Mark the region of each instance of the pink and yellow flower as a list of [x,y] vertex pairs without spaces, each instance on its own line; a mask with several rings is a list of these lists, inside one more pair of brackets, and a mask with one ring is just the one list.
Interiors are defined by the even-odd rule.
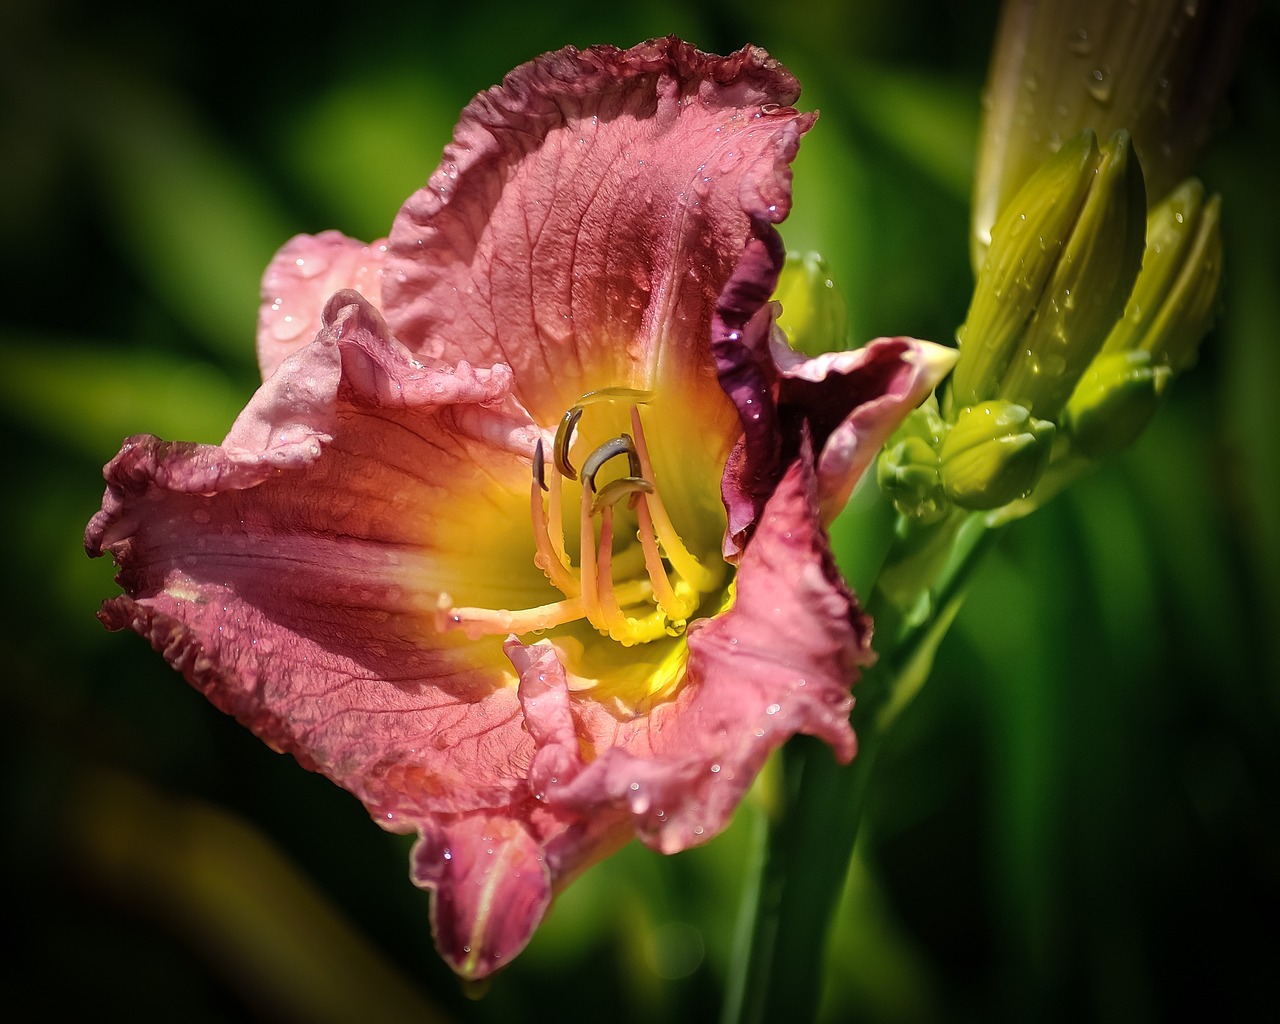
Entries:
[[436,173],[402,208],[386,241],[367,245],[333,233],[292,239],[268,268],[258,334],[264,383],[218,447],[131,437],[106,469],[107,495],[85,538],[90,554],[113,553],[125,593],[103,605],[103,623],[143,634],[195,686],[270,744],[354,793],[385,829],[416,834],[412,879],[433,892],[432,923],[439,949],[458,973],[479,978],[506,964],[526,943],[561,885],[633,836],[666,853],[701,843],[719,832],[770,752],[797,731],[824,738],[843,761],[854,756],[850,687],[869,654],[869,626],[832,562],[825,527],[887,435],[950,365],[946,351],[908,339],[881,339],[858,351],[807,359],[785,348],[769,302],[783,259],[776,227],[790,208],[790,162],[815,117],[792,108],[800,90],[787,70],[755,47],[721,59],[666,38],[623,51],[605,47],[551,53],[520,68],[467,106]]

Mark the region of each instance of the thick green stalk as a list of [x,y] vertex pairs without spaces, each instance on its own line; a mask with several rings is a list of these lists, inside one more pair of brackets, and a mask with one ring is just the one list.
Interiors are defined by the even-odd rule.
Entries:
[[[936,647],[959,606],[971,574],[999,531],[988,530],[979,518],[973,516],[958,529],[952,553],[931,586],[931,612],[923,622],[901,630],[886,631],[898,641],[859,681],[854,719],[860,743],[859,754],[849,766],[839,766],[824,745],[806,736],[793,739],[782,752],[784,783],[780,806],[762,829],[739,924],[739,935],[723,1018],[724,1024],[755,1024],[779,1019],[798,1024],[815,1019],[820,1000],[825,946],[835,908],[839,905],[879,744],[890,721],[924,679]],[[885,624],[899,620],[886,608]]]

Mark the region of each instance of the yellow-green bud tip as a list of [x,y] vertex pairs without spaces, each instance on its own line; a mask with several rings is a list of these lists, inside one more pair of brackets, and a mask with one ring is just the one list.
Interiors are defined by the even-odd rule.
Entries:
[[1122,311],[1142,261],[1146,203],[1142,174],[1126,133],[1118,132],[1101,150],[1088,130],[1039,167],[1002,212],[994,227],[992,240],[961,335],[961,358],[954,375],[951,410],[998,397],[1027,408],[1042,418],[1055,418]]
[[783,307],[776,321],[794,349],[812,357],[831,351],[845,351],[851,347],[848,340],[847,307],[822,256],[815,252],[788,252],[774,297]]
[[1092,458],[1099,458],[1123,449],[1136,440],[1153,416],[1173,372],[1170,368],[1156,362],[1148,351],[1135,350],[1102,355],[1090,366],[1067,405],[1064,420],[1074,449]]
[[1112,330],[1103,347],[1104,353],[1141,349],[1151,352],[1156,361],[1179,372],[1194,363],[1200,342],[1212,325],[1223,274],[1220,197],[1215,195],[1206,200],[1203,185],[1196,179],[1187,179],[1152,210],[1148,218],[1147,239],[1142,268],[1122,318]]
[[1052,422],[1034,417],[1026,407],[997,399],[961,409],[941,448],[941,479],[945,494],[955,505],[974,510],[995,509],[1031,493],[1048,464],[1056,429]]

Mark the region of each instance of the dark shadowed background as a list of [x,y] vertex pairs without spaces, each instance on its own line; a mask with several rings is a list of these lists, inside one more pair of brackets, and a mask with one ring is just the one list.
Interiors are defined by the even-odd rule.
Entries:
[[[129,433],[218,442],[256,384],[253,342],[259,274],[291,234],[333,228],[368,239],[385,233],[400,202],[429,176],[461,106],[515,65],[545,50],[677,33],[717,53],[754,41],[790,65],[822,118],[799,154],[789,246],[823,251],[848,299],[856,336],[903,333],[948,342],[969,301],[967,213],[981,91],[996,5],[919,0],[885,2],[650,4],[289,5],[102,5],[70,0],[9,0],[0,15],[0,233],[6,313],[0,321],[0,423],[7,438],[0,757],[4,847],[4,1006],[16,1021],[87,1015],[138,1020],[709,1020],[719,1011],[753,806],[710,846],[668,859],[633,846],[574,884],[523,957],[475,1001],[433,953],[424,896],[406,880],[407,839],[381,833],[354,799],[267,749],[199,697],[136,636],[107,634],[93,618],[99,600],[116,592],[110,565],[85,559],[81,536],[102,495],[100,469]],[[1280,16],[1271,2],[1257,19],[1204,180],[1224,195],[1228,286],[1219,326],[1141,444],[1009,533],[978,579],[927,686],[887,742],[829,955],[825,1017],[877,1021],[1244,1019],[1278,1000],[1280,939],[1280,462],[1275,409],[1280,379],[1280,214],[1274,184],[1280,137]]]

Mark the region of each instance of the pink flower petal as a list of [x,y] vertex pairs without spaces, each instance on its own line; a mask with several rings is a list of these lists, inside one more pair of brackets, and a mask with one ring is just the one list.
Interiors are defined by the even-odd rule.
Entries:
[[[505,369],[440,371],[415,368],[386,337],[379,317],[352,291],[330,303],[327,326],[316,343],[290,357],[248,406],[221,447],[169,444],[147,436],[131,439],[107,469],[108,492],[85,537],[90,554],[111,550],[121,565],[119,580],[128,595],[107,603],[101,615],[108,626],[142,632],[196,686],[270,743],[355,792],[388,827],[410,831],[423,814],[493,806],[523,787],[532,745],[520,726],[518,701],[506,683],[513,675],[498,642],[467,645],[435,631],[436,604],[442,585],[466,586],[475,558],[475,503],[509,488],[518,514],[526,515],[529,453],[535,436],[521,415],[507,408],[511,374]],[[530,587],[548,586],[531,563],[531,541],[508,568],[513,576],[526,563]]]
[[906,415],[922,403],[954,365],[957,350],[914,339],[901,337],[878,339],[857,350],[805,358],[780,342],[771,346],[780,371],[779,404],[783,410],[799,410],[812,434],[819,453],[817,462],[819,502],[824,523],[830,523],[843,507],[866,468]]
[[924,400],[955,363],[956,350],[909,338],[881,338],[857,350],[808,358],[788,347],[761,311],[731,343],[717,344],[716,355],[720,376],[741,417],[744,432],[728,462],[721,489],[729,517],[725,556],[734,559],[753,527],[783,467],[793,458],[807,430],[817,451],[818,495],[824,523],[829,523],[842,508],[873,457],[904,417]]
[[507,363],[515,373],[517,395],[539,422],[552,423],[587,390],[616,385],[653,386],[655,374],[676,375],[714,408],[724,408],[714,381],[694,372],[708,362],[713,312],[747,242],[784,218],[790,208],[790,161],[813,118],[790,109],[799,89],[791,75],[763,51],[749,47],[728,58],[708,56],[675,39],[659,39],[623,52],[609,47],[559,51],[524,65],[466,107],[443,161],[426,186],[407,201],[393,225],[384,289],[386,316],[397,337],[421,356]]
[[287,356],[311,343],[321,328],[321,314],[329,297],[341,290],[350,288],[358,291],[375,306],[381,304],[382,268],[386,255],[385,240],[366,244],[332,230],[315,236],[297,235],[278,251],[266,271],[262,281],[257,333],[258,359],[263,381],[270,377]]
[[432,931],[439,949],[452,968],[463,977],[484,977],[506,964],[523,949],[552,902],[551,880],[539,840],[516,818],[503,815],[473,815],[443,822],[416,843],[412,857],[414,881],[435,893],[431,908]]

